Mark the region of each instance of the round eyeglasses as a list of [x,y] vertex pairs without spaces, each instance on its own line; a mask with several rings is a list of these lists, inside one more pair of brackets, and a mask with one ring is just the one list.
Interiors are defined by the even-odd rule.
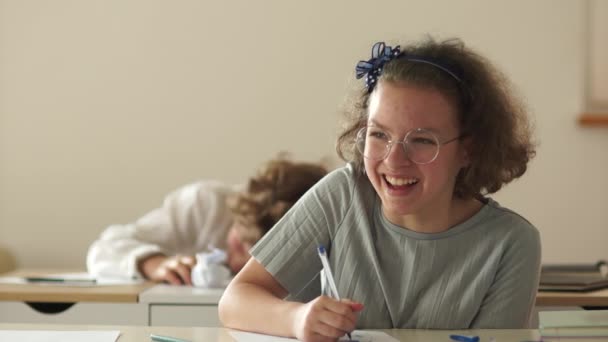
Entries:
[[365,158],[378,161],[386,158],[389,154],[391,149],[394,144],[402,144],[404,151],[409,159],[414,163],[419,164],[428,164],[432,162],[437,158],[441,146],[461,138],[461,135],[443,142],[440,142],[436,135],[430,131],[422,128],[413,129],[407,133],[402,141],[398,140],[394,141],[388,133],[376,127],[365,127],[359,130],[356,136],[356,148]]

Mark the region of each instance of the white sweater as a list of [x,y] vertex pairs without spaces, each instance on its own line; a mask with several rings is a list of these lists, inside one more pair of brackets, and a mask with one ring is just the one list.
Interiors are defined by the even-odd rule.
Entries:
[[90,274],[101,277],[142,278],[137,268],[137,261],[144,257],[158,252],[167,255],[183,254],[192,255],[208,250],[209,245],[225,250],[227,234],[234,218],[226,203],[227,197],[236,191],[236,187],[227,185],[214,181],[203,181],[182,187],[166,196],[162,206],[148,213],[133,223],[122,225],[110,225],[90,247],[87,256],[87,267]]

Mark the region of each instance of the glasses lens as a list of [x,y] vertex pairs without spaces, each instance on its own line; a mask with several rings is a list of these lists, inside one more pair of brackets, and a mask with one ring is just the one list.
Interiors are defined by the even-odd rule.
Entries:
[[385,158],[388,150],[388,146],[390,139],[387,133],[375,127],[366,127],[358,131],[356,139],[356,146],[358,151],[366,158],[376,160],[381,160]]
[[436,136],[428,130],[418,129],[408,133],[405,140],[409,158],[413,162],[419,164],[426,164],[432,162],[436,158],[439,151],[439,142]]

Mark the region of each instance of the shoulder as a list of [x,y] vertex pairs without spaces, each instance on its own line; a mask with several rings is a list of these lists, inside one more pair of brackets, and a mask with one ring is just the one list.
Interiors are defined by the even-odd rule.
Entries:
[[345,196],[351,196],[353,189],[356,189],[362,178],[367,178],[357,171],[351,163],[349,163],[330,172],[312,188],[318,191],[329,191],[335,194],[341,194]]
[[324,213],[324,217],[331,221],[331,230],[338,229],[347,218],[361,220],[364,216],[371,217],[373,211],[375,191],[364,173],[358,172],[351,164],[347,164],[331,172],[314,186],[303,198],[302,204],[307,207],[306,213],[313,212],[313,207],[317,210]]
[[302,197],[306,200],[311,200],[318,203],[323,203],[324,206],[328,206],[336,210],[340,208],[344,209],[352,207],[353,203],[365,202],[369,202],[369,195],[374,192],[366,175],[358,171],[349,163],[330,172],[314,186],[307,194]]
[[486,207],[485,223],[493,234],[497,234],[502,240],[511,245],[525,245],[532,249],[540,246],[540,234],[537,228],[531,222],[515,211],[502,206],[497,202],[488,197]]
[[491,198],[487,198],[486,206],[488,210],[488,214],[487,217],[499,223],[503,223],[508,226],[512,229],[518,231],[537,231],[536,227],[527,219],[520,214],[513,210],[505,207],[501,206],[498,202]]

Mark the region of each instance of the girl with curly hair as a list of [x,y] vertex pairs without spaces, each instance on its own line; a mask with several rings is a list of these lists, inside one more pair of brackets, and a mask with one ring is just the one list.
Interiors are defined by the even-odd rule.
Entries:
[[[416,328],[421,329],[526,328],[536,295],[541,254],[539,232],[530,222],[513,211],[501,206],[489,196],[511,181],[523,175],[535,151],[525,110],[510,89],[507,80],[485,59],[458,40],[436,41],[430,39],[402,48],[378,43],[372,48],[372,58],[357,63],[357,78],[365,77],[366,83],[354,96],[346,127],[338,139],[337,152],[349,164],[331,173],[311,189],[277,225],[251,251],[253,256],[224,292],[219,308],[221,321],[228,327],[284,336],[293,336],[306,341],[332,341],[356,329]],[[318,279],[324,267],[316,251],[320,245],[326,250],[336,286],[333,297],[322,295]]]

